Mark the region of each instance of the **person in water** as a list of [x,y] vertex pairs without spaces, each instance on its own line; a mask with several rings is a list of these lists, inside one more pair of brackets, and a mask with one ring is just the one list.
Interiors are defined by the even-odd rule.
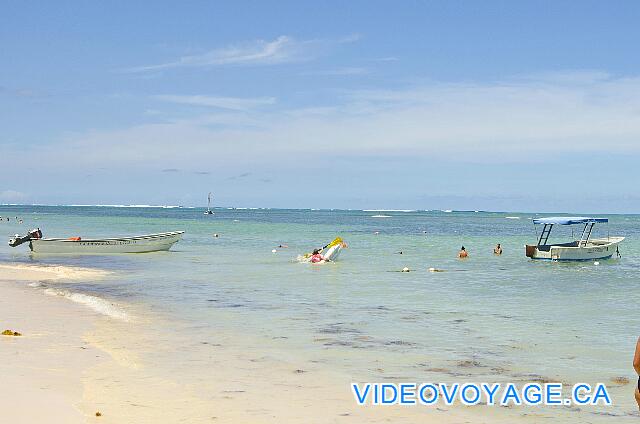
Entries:
[[310,261],[312,263],[319,263],[325,261],[325,259],[320,252],[320,250],[318,249],[314,249]]
[[633,361],[633,366],[638,376],[638,381],[635,388],[634,392],[634,396],[640,410],[640,338],[637,339]]
[[461,249],[458,254],[458,257],[462,259],[468,257],[468,254],[464,246],[462,246]]
[[496,255],[500,255],[502,254],[502,250],[501,245],[499,242],[494,249],[493,252]]

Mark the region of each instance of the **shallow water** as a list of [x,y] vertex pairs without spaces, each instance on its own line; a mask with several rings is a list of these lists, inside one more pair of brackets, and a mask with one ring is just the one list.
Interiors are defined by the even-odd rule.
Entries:
[[[171,362],[184,380],[197,385],[201,372],[211,366],[206,353],[209,344],[221,344],[251,354],[275,357],[343,373],[356,381],[430,382],[435,381],[544,381],[610,383],[612,377],[626,376],[632,383],[614,391],[614,407],[577,411],[547,409],[545,414],[581,421],[580,415],[589,413],[589,420],[615,421],[634,410],[632,392],[634,377],[631,361],[638,333],[636,320],[640,263],[640,215],[612,215],[598,235],[621,235],[627,238],[621,247],[622,259],[580,263],[533,262],[524,256],[524,244],[536,241],[530,213],[445,212],[435,211],[242,210],[216,209],[214,216],[205,216],[202,209],[86,207],[0,206],[0,216],[11,216],[11,222],[0,221],[0,233],[9,236],[39,226],[47,237],[132,235],[173,230],[186,230],[185,237],[169,252],[134,255],[63,257],[30,255],[26,246],[12,249],[2,242],[0,260],[94,266],[118,271],[106,281],[56,285],[56,289],[143,307],[171,323],[163,337],[173,334],[194,343],[172,353],[156,354],[154,360],[160,369]],[[327,243],[340,234],[349,244],[338,262],[317,266],[295,262],[296,255]],[[552,236],[571,238],[571,227],[556,228]],[[462,244],[471,256],[462,262],[455,257]],[[498,258],[492,254],[493,246],[500,241],[505,253]],[[21,226],[14,220],[15,215],[25,220]],[[414,270],[409,273],[397,272],[404,267]],[[445,272],[427,272],[431,266]],[[352,396],[346,386],[344,396]]]

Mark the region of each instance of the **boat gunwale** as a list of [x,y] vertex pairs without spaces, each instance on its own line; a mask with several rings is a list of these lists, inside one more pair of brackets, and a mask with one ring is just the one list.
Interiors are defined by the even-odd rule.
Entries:
[[185,231],[174,231],[172,232],[158,233],[143,235],[128,237],[100,238],[102,239],[86,239],[82,238],[79,240],[74,240],[66,238],[49,238],[33,239],[29,241],[33,242],[49,241],[74,243],[91,242],[116,241],[143,240],[151,240],[163,238],[168,238],[174,236],[181,235],[185,233]]
[[[596,245],[589,245],[565,246],[561,244],[535,245],[536,248],[542,247],[542,246],[551,248],[562,249],[582,249],[600,247],[605,247],[609,246],[613,244],[618,244],[625,240],[625,237],[619,236],[612,236],[608,238],[598,238],[590,239],[588,243],[592,243],[595,241],[604,243]],[[578,242],[577,240],[569,243],[574,243]]]

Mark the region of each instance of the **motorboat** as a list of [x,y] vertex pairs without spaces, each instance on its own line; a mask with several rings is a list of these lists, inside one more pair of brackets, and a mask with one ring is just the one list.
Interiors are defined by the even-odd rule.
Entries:
[[[614,255],[619,256],[619,244],[623,241],[624,237],[591,238],[594,226],[598,223],[608,223],[608,218],[580,217],[549,217],[533,219],[534,224],[543,226],[536,245],[525,245],[525,254],[532,259],[542,259],[558,261],[584,261],[610,258]],[[549,243],[549,238],[554,225],[582,225],[581,237],[574,241],[562,243]]]
[[183,237],[184,231],[176,231],[128,237],[102,238],[84,238],[80,237],[60,238],[43,238],[41,229],[36,229],[23,236],[16,235],[8,242],[12,248],[28,242],[31,251],[35,253],[54,254],[108,254],[131,253],[143,253],[168,250]]

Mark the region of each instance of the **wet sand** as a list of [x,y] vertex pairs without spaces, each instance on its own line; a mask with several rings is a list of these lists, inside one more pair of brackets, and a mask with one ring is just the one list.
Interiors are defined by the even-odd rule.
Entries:
[[[217,351],[207,359],[212,364],[205,384],[198,386],[182,382],[178,370],[189,363],[176,364],[176,374],[170,369],[159,369],[145,360],[145,352],[170,351],[173,343],[183,343],[177,349],[188,348],[189,341],[161,340],[162,332],[157,325],[143,318],[125,320],[102,314],[82,303],[73,302],[66,296],[47,296],[47,290],[37,290],[49,282],[96,280],[106,276],[105,271],[62,266],[45,266],[18,264],[0,264],[0,327],[20,332],[22,336],[0,336],[0,408],[4,422],[19,423],[45,422],[69,424],[91,422],[114,423],[130,422],[143,423],[208,422],[253,423],[303,422],[313,417],[319,422],[351,422],[406,421],[406,411],[358,408],[348,396],[337,396],[335,389],[344,389],[348,381],[335,381],[327,372],[318,372],[284,360],[260,358],[228,350]],[[434,410],[438,417],[434,422],[442,422],[450,416]]]
[[81,306],[64,299],[44,295],[35,291],[24,283],[45,280],[56,280],[64,278],[69,269],[34,267],[23,265],[12,266],[0,264],[0,328],[20,332],[22,336],[0,336],[0,408],[3,423],[85,423],[89,413],[83,409],[83,375],[85,370],[99,362],[105,355],[84,341],[82,336],[92,328],[96,314]]
[[[436,423],[509,422],[509,418],[499,416],[491,409],[452,407],[358,407],[349,391],[350,376],[334,372],[321,364],[298,363],[295,354],[287,357],[272,356],[272,351],[255,346],[247,351],[247,341],[237,343],[243,336],[220,329],[218,339],[205,342],[181,337],[172,324],[141,310],[127,308],[126,320],[117,314],[105,314],[103,308],[93,308],[68,296],[47,296],[47,282],[97,280],[107,275],[104,271],[82,268],[0,264],[0,327],[20,332],[22,336],[0,336],[0,405],[3,421],[15,423],[81,423],[90,422],[113,423],[174,423],[178,422],[201,423],[292,423],[305,422],[332,423],[431,422]],[[192,369],[205,370],[196,382],[193,378]]]

